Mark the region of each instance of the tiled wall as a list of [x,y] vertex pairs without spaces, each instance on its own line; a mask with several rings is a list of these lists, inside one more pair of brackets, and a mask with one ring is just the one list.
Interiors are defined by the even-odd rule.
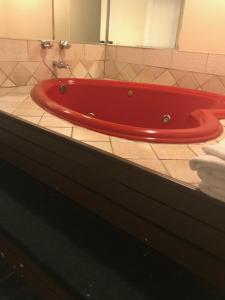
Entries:
[[158,49],[136,48],[117,46],[107,46],[106,51],[105,74],[105,78],[115,79],[148,83],[153,83],[172,86],[177,86],[195,89],[200,89],[225,94],[225,55],[219,55],[203,53],[184,52],[168,49]]
[[[225,94],[225,55],[220,55],[203,53],[183,52],[170,49],[154,49],[114,46],[107,46],[105,51],[105,45],[72,44],[71,49],[60,50],[56,41],[52,49],[42,49],[39,41],[16,40],[10,39],[0,39],[0,87],[7,87],[28,85],[32,85],[42,80],[54,77],[106,78],[139,82],[154,83],[173,86],[178,86],[215,92]],[[62,59],[70,65],[70,70],[62,69],[56,69],[52,67],[53,60],[59,60]]]
[[[7,39],[0,39],[0,87],[9,87],[16,86],[33,85],[39,81],[57,76],[60,77],[70,77],[72,76],[86,78],[104,78],[105,45],[72,44],[71,49],[59,50],[58,42],[55,42],[52,49],[42,49],[40,45],[40,41],[31,41]],[[53,60],[58,60],[62,59],[70,65],[70,70],[60,69],[56,69],[52,67]]]

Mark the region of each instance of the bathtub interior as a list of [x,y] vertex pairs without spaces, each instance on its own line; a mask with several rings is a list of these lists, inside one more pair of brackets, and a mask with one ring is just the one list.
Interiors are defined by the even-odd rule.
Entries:
[[[54,102],[65,107],[69,110],[77,112],[84,115],[91,115],[98,119],[114,123],[144,128],[159,129],[181,129],[199,127],[199,122],[192,113],[200,109],[206,109],[208,110],[221,108],[225,108],[225,103],[223,99],[218,98],[216,102],[211,96],[185,92],[181,93],[179,91],[152,87],[150,93],[146,91],[146,87],[139,87],[135,85],[130,88],[124,85],[114,88],[110,82],[106,85],[98,86],[102,83],[90,84],[86,82],[72,81],[70,85],[65,81],[63,82],[56,82],[56,86],[51,86],[47,88],[46,93],[49,98]],[[172,121],[167,124],[163,123],[163,116],[170,115]],[[66,91],[64,95],[60,91],[60,85],[66,84]]]

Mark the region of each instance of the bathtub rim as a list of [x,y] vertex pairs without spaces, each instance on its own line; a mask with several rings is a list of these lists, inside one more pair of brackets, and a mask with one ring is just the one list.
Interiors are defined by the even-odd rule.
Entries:
[[96,84],[106,86],[121,86],[129,88],[141,87],[148,90],[150,88],[155,90],[159,89],[163,91],[176,92],[180,91],[186,94],[193,95],[198,95],[212,98],[216,101],[224,101],[225,105],[225,96],[217,94],[189,89],[149,84],[144,84],[129,82],[123,82],[111,80],[103,80],[74,78],[56,78],[42,81],[35,85],[31,91],[31,97],[33,101],[45,110],[50,113],[75,125],[83,127],[94,131],[113,136],[130,140],[158,143],[171,143],[175,144],[184,143],[195,143],[204,142],[218,137],[222,132],[223,128],[218,119],[225,118],[225,109],[199,109],[194,111],[190,114],[200,126],[190,128],[180,129],[156,129],[133,126],[107,121],[80,113],[63,106],[52,99],[47,94],[48,89],[63,84],[73,85],[79,83],[79,84],[88,83],[91,85]]

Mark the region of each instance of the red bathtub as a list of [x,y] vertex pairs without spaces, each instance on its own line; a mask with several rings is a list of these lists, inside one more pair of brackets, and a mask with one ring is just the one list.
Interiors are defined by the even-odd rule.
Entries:
[[46,110],[74,124],[109,135],[135,140],[150,142],[171,143],[193,143],[206,141],[218,137],[222,132],[222,127],[218,119],[225,118],[225,97],[221,95],[199,91],[179,88],[154,85],[103,80],[75,79],[51,79],[39,83],[31,90],[31,96],[36,103]]

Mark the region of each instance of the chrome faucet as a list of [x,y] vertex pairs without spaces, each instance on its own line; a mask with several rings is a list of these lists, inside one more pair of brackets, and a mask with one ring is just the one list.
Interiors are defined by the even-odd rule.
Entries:
[[51,49],[53,46],[53,41],[47,40],[43,40],[39,41],[41,42],[41,47],[44,49]]
[[60,42],[59,40],[59,45],[60,49],[69,49],[71,47],[71,43],[65,40],[61,40]]
[[68,69],[70,68],[68,64],[67,64],[61,60],[57,61],[53,61],[53,67],[55,67],[61,69],[63,68]]

